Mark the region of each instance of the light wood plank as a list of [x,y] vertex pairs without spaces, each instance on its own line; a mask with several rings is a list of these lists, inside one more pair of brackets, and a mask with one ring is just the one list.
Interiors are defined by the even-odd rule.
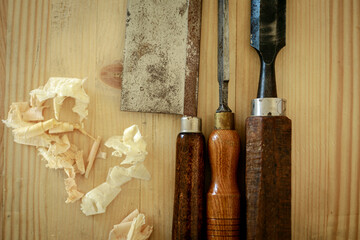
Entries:
[[[175,139],[180,127],[179,116],[159,114],[120,112],[120,90],[109,87],[100,81],[99,74],[103,67],[122,60],[125,35],[126,1],[107,0],[101,1],[41,0],[37,1],[17,0],[10,1],[2,0],[0,6],[0,118],[4,118],[11,102],[28,100],[28,92],[45,83],[50,76],[89,77],[85,87],[91,98],[89,116],[85,123],[87,130],[93,134],[102,136],[104,140],[113,135],[121,135],[123,130],[132,124],[138,124],[148,143],[148,156],[145,164],[153,176],[150,182],[134,180],[125,185],[121,193],[108,208],[106,214],[86,218],[79,210],[80,203],[64,204],[66,196],[63,183],[64,172],[46,169],[34,148],[15,144],[10,130],[0,126],[0,183],[3,190],[0,195],[1,239],[106,239],[111,228],[136,207],[146,214],[148,222],[154,225],[154,232],[151,239],[169,239],[171,235],[175,164]],[[358,239],[360,226],[359,218],[360,198],[360,78],[360,3],[356,0],[344,0],[295,1],[287,0],[287,45],[278,55],[276,66],[278,95],[288,100],[287,111],[293,124],[292,179],[292,221],[293,239]],[[244,122],[250,111],[251,99],[256,96],[260,68],[257,53],[249,46],[250,18],[250,0],[234,1],[230,0],[230,82],[229,103],[236,116],[236,127],[244,143]],[[218,105],[217,59],[217,1],[203,1],[198,115],[203,119],[203,132],[207,139],[213,128],[213,117]],[[97,160],[88,180],[78,178],[79,188],[85,192],[104,181],[109,167],[116,165],[120,161],[114,157],[106,160]],[[70,139],[87,153],[92,142],[77,133]],[[66,113],[62,117],[73,117]],[[110,153],[104,146],[100,148]]]
[[[0,102],[4,104],[5,94],[5,87],[6,65],[6,46],[7,36],[6,38],[7,32],[7,12],[8,0],[2,0],[0,3]],[[4,186],[4,129],[5,127],[2,123],[0,126],[0,186]],[[1,190],[0,195],[0,207],[4,204],[5,191]],[[5,118],[5,108],[3,104],[0,107],[0,118],[3,119]],[[5,215],[4,208],[2,207],[0,209],[0,218],[5,220]],[[4,238],[3,234],[4,225],[2,220],[0,226],[0,230],[2,238]]]

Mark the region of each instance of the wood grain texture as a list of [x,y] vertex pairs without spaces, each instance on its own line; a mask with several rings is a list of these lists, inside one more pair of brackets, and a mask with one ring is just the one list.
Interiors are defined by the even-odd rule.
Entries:
[[[91,98],[90,114],[86,123],[87,130],[106,139],[115,134],[121,134],[124,128],[137,123],[148,142],[148,155],[145,163],[154,178],[148,182],[134,180],[125,185],[122,192],[109,207],[106,214],[93,217],[85,217],[79,210],[79,204],[68,205],[64,203],[66,196],[63,186],[65,176],[62,172],[49,170],[36,154],[35,149],[13,143],[11,131],[0,124],[1,212],[1,239],[106,239],[110,229],[136,207],[147,215],[147,222],[154,225],[154,231],[151,239],[171,239],[171,232],[175,176],[175,141],[180,124],[180,117],[171,115],[120,112],[120,91],[100,82],[101,68],[123,59],[126,7],[126,1],[110,0],[103,1],[41,0],[2,0],[0,7],[0,95],[0,114],[7,113],[11,102],[28,100],[28,92],[46,82],[50,76],[89,77],[85,87]],[[288,99],[287,109],[288,116],[292,121],[292,239],[359,239],[360,235],[360,81],[360,2],[356,0],[305,0],[299,1],[287,0],[287,46],[278,55],[276,65],[278,96]],[[250,0],[230,0],[230,63],[229,106],[235,113],[235,127],[245,143],[245,118],[249,116],[251,99],[256,97],[260,66],[257,54],[250,46]],[[207,140],[214,126],[214,113],[218,106],[217,55],[217,0],[203,1],[202,9],[198,116],[202,118],[204,135]],[[79,189],[86,191],[104,181],[109,167],[114,166],[119,160],[112,159],[96,161],[88,180],[79,180]],[[93,143],[77,134],[71,140],[87,152]]]
[[240,239],[240,193],[237,182],[237,177],[236,173],[238,165],[240,152],[240,138],[238,134],[235,130],[214,130],[209,137],[208,145],[211,170],[211,184],[207,194],[207,238],[220,240],[223,239]]
[[[7,37],[6,39],[7,27],[7,0],[2,0],[0,2],[0,105],[0,118],[3,119],[5,118],[5,111],[4,107],[1,103],[4,103],[5,93],[5,86],[6,66],[6,43]],[[4,155],[2,154],[4,151],[4,132],[5,126],[0,123],[0,186],[3,187],[4,185],[3,171],[4,167]],[[4,197],[4,192],[1,187],[0,192],[0,206],[4,206],[3,205]],[[0,207],[0,220],[4,215],[4,208]],[[0,232],[3,232],[3,224],[0,224]]]
[[263,116],[253,116],[246,119],[246,205],[247,239],[251,240],[256,239],[283,239],[281,240],[291,239],[291,120],[284,116],[275,116],[271,117]]
[[173,215],[172,238],[174,240],[180,240],[184,239],[195,240],[199,240],[204,238],[205,220],[205,203],[206,203],[204,187],[204,153],[205,141],[204,136],[200,133],[180,133],[177,138],[176,143],[176,163],[175,184],[174,207]]

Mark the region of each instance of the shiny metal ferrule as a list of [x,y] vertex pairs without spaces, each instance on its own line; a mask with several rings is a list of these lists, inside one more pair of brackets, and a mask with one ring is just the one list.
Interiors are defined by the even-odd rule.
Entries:
[[181,119],[181,127],[180,132],[183,133],[201,133],[202,126],[200,118],[188,116],[183,116]]
[[277,98],[257,98],[252,100],[251,116],[285,116],[286,114],[286,101],[285,99]]

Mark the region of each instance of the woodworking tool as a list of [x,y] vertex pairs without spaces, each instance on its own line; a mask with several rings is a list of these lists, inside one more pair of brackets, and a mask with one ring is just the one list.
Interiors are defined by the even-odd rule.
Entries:
[[198,240],[202,239],[204,227],[204,212],[205,208],[204,189],[204,150],[205,142],[203,134],[201,132],[201,119],[194,117],[185,116],[181,118],[181,131],[177,137],[176,146],[176,168],[174,206],[173,216],[172,237],[173,240]]
[[291,239],[291,120],[285,116],[285,106],[286,100],[277,97],[275,74],[275,59],[278,53],[285,45],[285,26],[286,0],[251,0],[251,45],[258,53],[260,57],[261,69],[257,98],[252,101],[252,114],[246,121],[246,174],[245,178],[246,184],[247,216],[247,239]]
[[207,194],[207,235],[208,239],[240,239],[240,194],[236,178],[236,173],[238,164],[240,149],[240,141],[238,133],[234,129],[234,115],[228,105],[229,62],[229,5],[228,0],[218,0],[218,70],[219,92],[219,107],[215,114],[215,130],[210,134],[208,145],[212,177],[210,188]]
[[143,0],[128,0],[126,25],[124,59],[121,93],[121,110],[128,111],[167,113],[195,116],[197,115],[197,108],[198,80],[201,24],[201,0],[169,0],[165,1]]

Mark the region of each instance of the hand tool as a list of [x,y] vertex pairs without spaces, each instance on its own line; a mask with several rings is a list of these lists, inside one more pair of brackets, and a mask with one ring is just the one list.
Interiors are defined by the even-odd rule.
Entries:
[[124,63],[123,69],[121,97],[121,110],[130,111],[168,113],[196,116],[197,110],[198,77],[199,65],[201,8],[201,0],[169,0],[165,1],[155,0],[128,0],[125,40]]
[[261,65],[261,70],[257,98],[252,101],[252,114],[246,121],[246,174],[245,178],[246,184],[247,214],[247,239],[291,239],[291,120],[285,116],[285,106],[286,100],[277,97],[275,77],[275,59],[278,53],[285,45],[285,22],[286,0],[252,0],[251,7],[251,46],[256,49],[260,57]]
[[204,227],[204,222],[203,220],[205,207],[204,190],[204,137],[201,131],[201,119],[194,117],[185,116],[181,118],[181,131],[177,137],[176,148],[176,173],[175,184],[174,207],[173,217],[172,236],[172,240],[198,240],[202,239]]
[[207,235],[208,239],[240,239],[240,194],[236,178],[236,173],[240,149],[240,141],[238,133],[234,129],[234,115],[228,106],[229,59],[229,8],[228,0],[218,0],[218,70],[219,92],[219,107],[215,114],[215,130],[210,134],[208,145],[212,177],[210,188],[207,194]]

